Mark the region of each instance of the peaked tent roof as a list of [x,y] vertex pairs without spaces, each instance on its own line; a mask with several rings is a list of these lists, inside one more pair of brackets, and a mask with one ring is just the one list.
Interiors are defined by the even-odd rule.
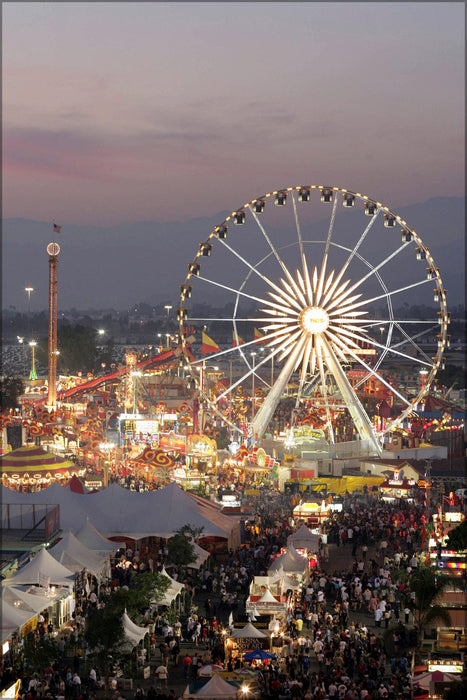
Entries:
[[258,629],[254,627],[251,623],[247,623],[243,628],[235,628],[230,637],[235,638],[264,638],[268,636]]
[[60,541],[49,550],[50,554],[58,561],[72,570],[78,572],[85,568],[95,575],[99,575],[103,570],[105,565],[104,563],[107,556],[101,557],[93,551],[89,549],[83,544],[69,531],[68,531]]
[[269,588],[267,588],[264,594],[256,601],[255,600],[255,605],[261,604],[264,603],[276,603],[278,602],[276,598],[274,597]]
[[26,566],[22,568],[12,577],[3,581],[3,585],[32,584],[38,584],[42,576],[50,579],[50,585],[56,585],[73,586],[75,574],[59,562],[43,547]]
[[[55,483],[41,491],[30,494],[19,493],[3,487],[1,494],[3,503],[60,504],[60,524],[62,529],[74,532],[89,518],[98,531],[107,537],[122,536],[138,539],[148,536],[171,537],[185,525],[190,525],[195,528],[202,528],[202,536],[215,536],[228,539],[232,532],[239,527],[237,519],[223,514],[209,502],[194,498],[183,490],[173,481],[167,487],[150,492],[134,492],[114,484],[96,493],[82,494],[74,492]],[[121,512],[125,512],[125,519],[121,518]]]
[[136,625],[129,617],[125,609],[125,611],[122,616],[122,620],[124,629],[125,639],[130,643],[132,647],[136,646],[145,636],[148,632],[147,628]]
[[118,544],[106,538],[98,531],[87,517],[84,525],[75,535],[77,539],[89,549],[100,554],[114,554],[119,547]]
[[8,603],[2,599],[1,606],[0,626],[1,638],[2,643],[12,635],[17,629],[25,624],[30,620],[35,617],[36,613],[32,611],[21,610]]
[[56,595],[50,596],[42,595],[42,589],[38,587],[22,586],[7,586],[1,585],[1,594],[2,600],[11,605],[15,605],[15,609],[22,611],[37,613],[47,608],[55,602],[58,596]]
[[236,699],[237,697],[238,688],[230,684],[222,678],[216,673],[215,673],[210,680],[197,691],[189,694],[196,697],[213,698],[217,698],[227,700],[232,699]]
[[293,546],[290,546],[285,554],[275,559],[269,567],[268,572],[273,572],[281,568],[287,573],[304,573],[308,567],[308,560],[304,557],[300,556]]
[[2,456],[0,461],[2,473],[17,473],[21,474],[28,473],[48,472],[52,473],[61,470],[66,471],[72,468],[76,469],[75,463],[69,460],[65,460],[52,453],[47,452],[44,448],[34,445],[27,445],[18,448]]
[[303,525],[294,533],[287,538],[287,543],[290,547],[291,544],[294,548],[307,549],[311,549],[316,550],[319,545],[320,536],[314,534],[307,528],[305,524],[301,524]]

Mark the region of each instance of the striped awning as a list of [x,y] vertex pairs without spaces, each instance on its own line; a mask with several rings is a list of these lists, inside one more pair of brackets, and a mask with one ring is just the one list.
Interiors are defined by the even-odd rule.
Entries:
[[48,452],[40,446],[32,445],[27,445],[16,449],[1,457],[1,470],[2,474],[35,474],[44,472],[52,474],[57,472],[76,471],[76,466],[74,462],[62,458]]

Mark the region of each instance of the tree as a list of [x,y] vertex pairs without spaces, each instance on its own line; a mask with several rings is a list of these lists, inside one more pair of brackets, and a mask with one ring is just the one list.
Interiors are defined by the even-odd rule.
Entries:
[[465,520],[450,532],[448,538],[447,544],[447,548],[452,550],[459,551],[463,551],[467,549],[467,520]]
[[467,680],[464,679],[459,681],[451,683],[448,689],[444,691],[443,696],[444,700],[464,700],[467,694]]
[[18,398],[24,391],[24,384],[22,379],[18,377],[11,377],[5,376],[0,382],[0,404],[2,412],[6,412],[10,409],[14,409],[19,407]]
[[[196,561],[196,556],[194,550],[194,544],[190,537],[189,537],[183,532],[179,531],[168,540],[168,555],[171,562],[178,566],[186,566]],[[185,532],[187,527],[190,527],[185,525]]]
[[129,588],[119,588],[110,595],[103,610],[92,610],[86,619],[85,637],[92,658],[100,670],[105,682],[105,697],[108,697],[108,683],[113,664],[131,652],[128,642],[125,638],[122,617],[125,611],[138,624],[142,615],[142,611],[148,607],[152,601],[160,601],[170,584],[170,580],[165,576],[158,573],[145,572],[134,575]]
[[450,588],[461,588],[463,582],[451,576],[441,573],[431,566],[421,565],[411,575],[409,581],[410,590],[416,597],[410,600],[409,604],[414,616],[414,625],[417,636],[417,648],[420,649],[423,631],[428,624],[437,621],[441,621],[447,626],[451,626],[451,618],[448,610],[441,605],[442,597],[446,590]]
[[117,661],[127,652],[125,643],[122,613],[111,605],[106,604],[104,608],[90,611],[86,617],[85,636],[91,657],[100,671],[104,679],[105,697],[108,698],[109,680],[113,665]]

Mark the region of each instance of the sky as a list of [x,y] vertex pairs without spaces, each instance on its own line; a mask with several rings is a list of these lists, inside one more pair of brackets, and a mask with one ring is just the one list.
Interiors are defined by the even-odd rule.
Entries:
[[364,193],[396,208],[440,196],[465,195],[465,6],[463,2],[345,2],[202,2],[14,2],[2,4],[3,218],[19,217],[62,224],[108,226],[137,221],[183,221],[237,208],[254,197],[278,188],[303,184],[329,184]]

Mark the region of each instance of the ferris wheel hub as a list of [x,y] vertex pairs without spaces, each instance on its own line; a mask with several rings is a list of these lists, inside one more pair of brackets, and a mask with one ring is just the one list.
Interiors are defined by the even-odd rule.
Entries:
[[308,334],[316,334],[323,333],[327,328],[329,324],[329,317],[325,310],[319,307],[309,306],[302,310],[298,317],[298,323],[301,329]]

